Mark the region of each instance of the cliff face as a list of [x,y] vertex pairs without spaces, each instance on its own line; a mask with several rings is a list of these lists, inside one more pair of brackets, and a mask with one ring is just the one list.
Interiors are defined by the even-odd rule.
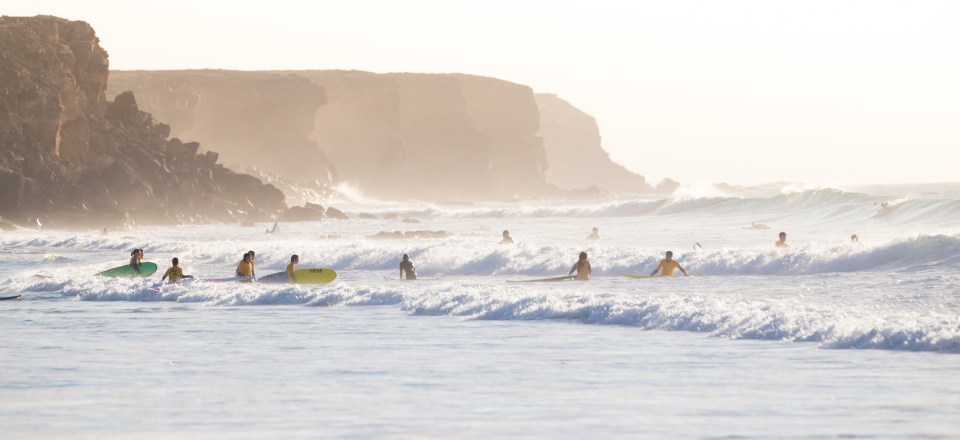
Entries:
[[127,220],[149,223],[214,220],[226,221],[253,216],[265,217],[285,207],[283,193],[251,176],[235,173],[217,164],[217,153],[197,154],[198,144],[169,139],[170,127],[139,110],[133,93],[120,94],[112,103],[105,99],[109,59],[89,24],[46,16],[32,17],[0,17],[0,215],[20,222],[42,217],[52,224],[81,224],[104,226]]
[[594,118],[553,94],[536,94],[536,100],[539,108],[541,121],[539,134],[547,146],[547,159],[549,166],[546,172],[547,181],[563,189],[572,189],[595,185],[613,193],[644,193],[653,191],[663,193],[672,192],[678,186],[676,182],[666,179],[653,188],[646,182],[645,178],[630,171],[611,160],[607,152],[603,149],[598,126]]
[[322,87],[301,76],[269,73],[213,70],[189,70],[185,71],[112,71],[107,93],[108,97],[131,89],[138,96],[141,108],[170,123],[173,136],[201,142],[203,148],[221,152],[221,162],[238,167],[254,166],[263,171],[301,182],[319,182],[327,186],[336,180],[336,171],[315,141],[308,139],[314,128],[315,113],[327,100]]
[[430,199],[500,199],[518,196],[552,195],[559,192],[545,181],[546,158],[542,141],[536,134],[540,120],[532,90],[527,87],[491,78],[452,74],[377,74],[353,71],[297,71],[302,75],[325,87],[328,95],[328,104],[317,112],[317,121],[313,136],[327,152],[344,180],[354,183],[367,193],[378,197]]

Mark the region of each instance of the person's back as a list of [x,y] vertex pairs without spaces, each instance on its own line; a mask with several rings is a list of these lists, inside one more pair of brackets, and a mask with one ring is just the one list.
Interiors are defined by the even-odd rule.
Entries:
[[161,280],[161,284],[164,280],[169,279],[170,283],[175,283],[185,278],[193,278],[189,275],[184,275],[181,267],[179,267],[179,261],[176,257],[172,259],[172,266],[166,271]]
[[295,272],[295,266],[299,263],[299,259],[298,255],[291,255],[291,261],[286,268],[286,272],[288,277],[288,281],[295,284],[298,283]]
[[138,274],[142,273],[140,268],[142,260],[142,254],[140,253],[140,249],[135,249],[131,252],[130,265]]
[[404,254],[401,262],[399,266],[400,274],[402,280],[405,274],[407,280],[415,280],[417,277],[415,269],[412,262],[407,254]]
[[253,276],[253,269],[252,265],[250,261],[250,257],[249,253],[245,253],[242,260],[239,264],[236,270],[236,276],[241,277],[249,278]]
[[592,268],[588,259],[586,252],[581,252],[578,260],[575,264],[571,269],[568,275],[576,272],[574,279],[577,280],[589,280],[590,276],[592,273]]

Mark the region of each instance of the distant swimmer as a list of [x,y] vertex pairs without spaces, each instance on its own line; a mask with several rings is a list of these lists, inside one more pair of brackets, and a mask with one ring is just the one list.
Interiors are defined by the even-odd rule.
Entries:
[[672,251],[667,251],[665,254],[665,259],[661,260],[658,266],[650,275],[655,276],[658,272],[662,270],[661,276],[666,276],[668,277],[673,276],[675,270],[678,269],[687,277],[687,272],[681,267],[679,263],[672,259],[673,255]]
[[288,277],[288,281],[293,284],[298,283],[296,278],[295,271],[295,267],[299,262],[299,256],[295,254],[291,256],[290,262],[286,268],[286,273]]
[[698,252],[702,250],[702,247],[700,243],[697,242],[693,244],[693,250],[696,252]]
[[778,248],[788,248],[789,246],[786,242],[786,238],[787,234],[784,232],[780,232],[779,235],[779,240],[775,243],[775,247]]
[[175,283],[183,279],[189,278],[193,278],[193,275],[184,275],[182,270],[179,266],[179,261],[176,257],[172,259],[172,266],[166,271],[161,280],[161,283],[168,279],[170,280],[170,283]]
[[508,230],[504,230],[502,234],[503,237],[500,243],[501,244],[509,244],[514,243],[514,241],[510,235]]
[[580,252],[578,260],[573,266],[567,275],[572,275],[575,271],[576,273],[574,280],[589,280],[592,270],[588,257],[586,252]]
[[403,254],[401,263],[399,264],[400,276],[400,280],[404,279],[404,275],[406,275],[406,280],[417,280],[417,275],[413,263],[409,260],[409,256],[407,254]]
[[593,227],[592,232],[589,236],[586,237],[586,239],[591,240],[599,240],[600,238],[599,234],[599,230],[597,227]]
[[756,223],[752,223],[751,226],[742,228],[743,229],[755,229],[760,230],[769,229],[769,226],[762,224]]
[[135,270],[137,274],[142,274],[140,267],[144,256],[142,249],[134,249],[131,253],[130,266]]
[[856,244],[860,243],[859,242],[859,239],[856,233],[850,236],[851,243]]
[[108,235],[108,230],[107,228],[103,228],[101,231],[101,235]]
[[243,277],[248,279],[252,279],[253,275],[253,268],[251,254],[248,252],[243,255],[243,259],[239,264],[236,270],[236,276]]
[[274,233],[279,231],[278,221],[275,221],[274,225],[273,225],[272,229],[267,229],[264,231],[268,234]]

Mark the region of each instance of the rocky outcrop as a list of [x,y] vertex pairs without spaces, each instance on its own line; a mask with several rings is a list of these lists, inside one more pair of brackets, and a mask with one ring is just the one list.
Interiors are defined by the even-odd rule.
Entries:
[[327,101],[324,88],[303,77],[291,74],[213,70],[186,70],[182,71],[112,71],[107,93],[108,97],[130,89],[138,96],[143,109],[170,123],[173,136],[199,141],[204,147],[221,153],[221,161],[234,168],[254,166],[267,173],[276,174],[297,182],[315,182],[328,186],[336,180],[336,171],[315,141],[310,139],[317,110]]
[[546,156],[541,138],[536,135],[539,125],[539,115],[532,91],[529,87],[491,78],[457,74],[416,74],[404,73],[382,74],[354,71],[297,71],[296,74],[309,78],[327,89],[328,103],[318,111],[314,137],[327,152],[345,181],[353,183],[367,194],[393,199],[472,200],[558,195],[559,191],[545,180]]
[[199,145],[169,138],[172,129],[139,109],[134,93],[120,93],[112,103],[104,99],[108,76],[108,57],[89,24],[47,16],[30,17],[0,17],[0,215],[19,222],[41,217],[46,225],[84,224],[99,227],[123,221],[158,223],[193,221],[231,221],[241,217],[268,217],[285,208],[283,193],[254,177],[234,172],[219,165],[217,152],[198,153]]
[[674,191],[679,184],[667,178],[658,184],[656,188],[647,183],[645,178],[612,161],[607,152],[603,149],[598,125],[594,117],[578,109],[566,101],[552,94],[535,94],[540,114],[540,129],[538,133],[544,140],[549,166],[546,172],[547,181],[561,188],[570,190],[591,186],[596,186],[612,193],[645,193],[652,192],[669,193]]

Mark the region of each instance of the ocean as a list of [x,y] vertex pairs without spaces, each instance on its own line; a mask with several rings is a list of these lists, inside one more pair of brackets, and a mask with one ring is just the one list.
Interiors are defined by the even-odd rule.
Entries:
[[[432,204],[385,202],[345,196],[330,202],[353,219],[280,224],[280,232],[266,235],[267,222],[251,227],[229,224],[136,227],[121,231],[24,230],[0,233],[0,296],[23,295],[20,300],[0,301],[0,363],[0,423],[3,439],[104,438],[960,438],[960,184],[819,188],[684,190],[669,198],[620,196],[591,200]],[[245,251],[255,249],[257,275],[283,271],[292,254],[300,255],[300,267],[333,268],[340,277],[332,284],[316,286],[198,283],[150,290],[175,256],[186,272],[203,278],[231,276]],[[125,263],[132,248],[142,248],[161,271],[145,280],[99,278],[92,274]],[[566,275],[583,250],[593,266],[592,280],[533,283],[508,282]],[[669,250],[691,277],[632,279],[621,274],[649,274]],[[406,252],[421,278],[400,282],[398,264]],[[407,238],[373,238],[382,231],[408,232]],[[787,249],[773,247],[780,231],[787,232]],[[502,230],[509,230],[516,243],[499,245]],[[593,227],[599,228],[600,240],[586,240]]]

